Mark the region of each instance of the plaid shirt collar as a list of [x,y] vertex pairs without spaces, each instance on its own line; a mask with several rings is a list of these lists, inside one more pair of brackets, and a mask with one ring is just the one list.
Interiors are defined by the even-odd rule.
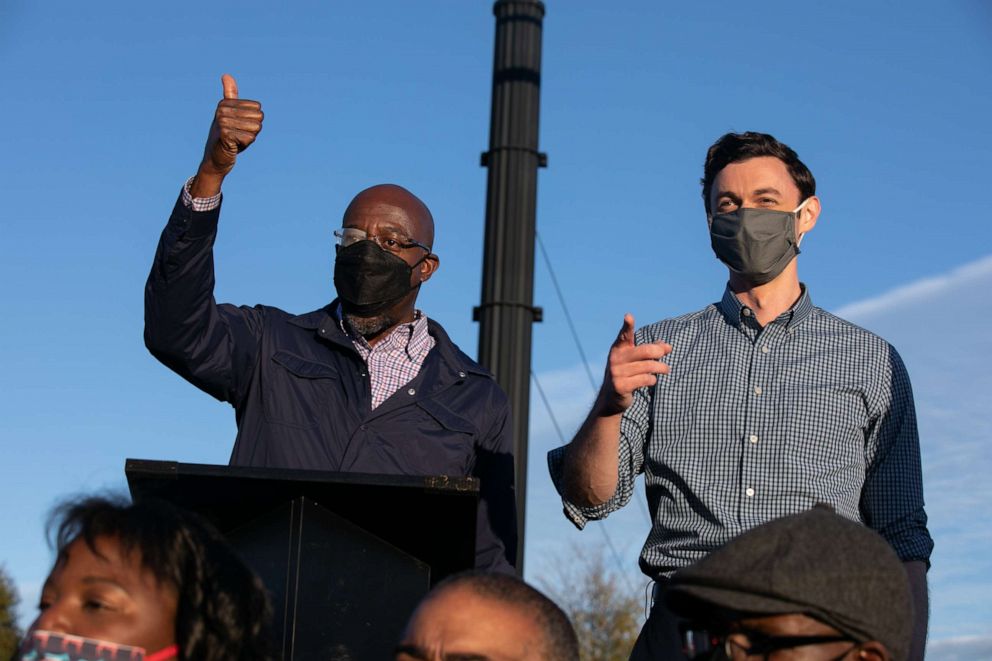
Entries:
[[[739,327],[747,322],[747,318],[753,318],[753,311],[745,305],[741,301],[727,284],[722,299],[716,306],[732,325]],[[813,307],[806,284],[800,283],[802,293],[797,302],[788,310],[784,312],[771,323],[785,324],[786,329],[791,330],[799,325],[808,318],[812,312]]]

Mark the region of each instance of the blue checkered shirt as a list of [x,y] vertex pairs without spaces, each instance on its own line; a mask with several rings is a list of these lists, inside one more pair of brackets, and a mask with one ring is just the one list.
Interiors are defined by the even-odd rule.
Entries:
[[[566,516],[579,528],[624,506],[632,497],[635,477],[643,472],[653,525],[641,552],[640,568],[651,577],[667,575],[702,558],[745,530],[778,517],[807,510],[819,501],[831,504],[840,515],[866,524],[887,539],[902,559],[928,561],[933,543],[926,526],[917,427],[910,381],[897,351],[882,339],[813,305],[804,285],[800,301],[762,329],[749,309],[727,288],[722,300],[700,311],[640,328],[634,337],[637,343],[665,340],[674,348],[666,360],[672,370],[653,387],[638,389],[621,422],[618,487],[612,499],[597,507],[580,507],[563,499]],[[548,453],[551,476],[560,493],[563,447]]]

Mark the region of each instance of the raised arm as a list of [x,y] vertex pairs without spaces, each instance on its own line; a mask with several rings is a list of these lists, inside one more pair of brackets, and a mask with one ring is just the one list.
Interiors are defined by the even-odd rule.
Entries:
[[203,157],[190,191],[193,198],[208,198],[220,193],[223,180],[234,167],[238,155],[252,144],[261,130],[264,117],[259,101],[239,99],[237,83],[232,76],[225,73],[222,77],[223,98],[218,104],[205,147]]
[[594,406],[577,434],[565,450],[562,469],[562,489],[565,499],[580,507],[590,507],[600,505],[612,498],[617,489],[621,419],[624,412],[632,406],[636,389],[655,385],[659,374],[668,374],[669,366],[659,360],[671,352],[671,346],[663,342],[654,342],[634,345],[634,317],[627,313],[620,331],[610,350],[604,381]]
[[[218,104],[197,175],[181,196],[162,234],[145,290],[145,343],[154,356],[186,379],[217,398],[237,404],[253,364],[259,338],[263,312],[259,309],[217,305],[213,297],[214,273],[212,249],[219,215],[219,194],[222,181],[233,167],[238,153],[252,143],[261,129],[261,106],[257,101],[238,100],[236,82],[226,74],[222,79],[225,97]],[[217,201],[198,199],[217,196]]]

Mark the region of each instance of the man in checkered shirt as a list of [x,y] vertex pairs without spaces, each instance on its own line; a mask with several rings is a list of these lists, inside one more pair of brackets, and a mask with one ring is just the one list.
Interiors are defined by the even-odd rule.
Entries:
[[[664,591],[667,577],[756,525],[808,509],[818,502],[830,503],[839,514],[873,528],[892,545],[907,570],[916,608],[914,658],[922,658],[927,622],[926,572],[933,544],[926,526],[915,410],[908,376],[898,353],[882,339],[815,306],[797,272],[798,245],[813,228],[821,211],[813,176],[794,151],[768,134],[725,134],[708,150],[702,190],[714,253],[728,266],[729,280],[721,300],[701,310],[636,329],[629,313],[610,351],[603,386],[588,417],[570,444],[549,452],[549,467],[568,517],[581,529],[588,520],[601,519],[630,501],[636,476],[643,472],[653,525],[640,555],[641,570],[656,581],[656,594]],[[657,598],[631,658],[683,658],[676,620]]]
[[162,236],[145,290],[145,344],[159,360],[198,387],[234,407],[239,431],[231,456],[232,465],[386,474],[472,476],[481,480],[475,544],[476,567],[511,572],[516,550],[516,515],[509,401],[491,374],[459,350],[439,325],[415,308],[419,288],[438,269],[439,259],[432,251],[435,224],[426,205],[410,192],[396,185],[376,185],[358,194],[345,211],[336,249],[334,280],[339,297],[323,308],[297,316],[269,306],[240,307],[215,303],[212,249],[219,219],[222,181],[261,130],[263,117],[259,102],[239,98],[234,78],[223,76],[224,98],[219,102],[198,173],[184,187]]

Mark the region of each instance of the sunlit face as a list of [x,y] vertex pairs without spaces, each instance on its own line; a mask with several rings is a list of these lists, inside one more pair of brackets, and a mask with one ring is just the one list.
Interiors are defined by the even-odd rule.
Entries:
[[80,538],[68,546],[64,557],[53,569],[44,585],[39,606],[40,612],[31,629],[41,629],[70,634],[144,648],[153,653],[175,643],[175,626],[178,598],[176,590],[172,586],[159,583],[151,572],[142,566],[137,551],[124,556],[116,539],[111,537],[98,537],[95,541],[96,553]]
[[[406,244],[414,241],[430,248],[432,240],[423,222],[402,206],[380,198],[375,195],[358,196],[349,206],[343,220],[343,228],[362,229],[367,235],[379,237],[394,236],[399,238],[399,243]],[[438,266],[437,256],[418,246],[409,246],[394,253],[409,264],[414,269],[411,275],[411,288],[429,279]]]
[[544,657],[542,632],[530,614],[503,602],[477,594],[469,588],[457,585],[431,596],[418,607],[408,624],[394,661],[538,661]]
[[779,158],[763,156],[729,164],[717,173],[712,185],[710,203],[713,214],[733,212],[740,208],[762,208],[786,211],[791,211],[799,205],[801,195],[786,166]]

